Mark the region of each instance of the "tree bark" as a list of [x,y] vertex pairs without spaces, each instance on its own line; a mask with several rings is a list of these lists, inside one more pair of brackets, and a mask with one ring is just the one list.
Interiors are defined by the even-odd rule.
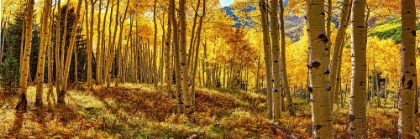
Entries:
[[293,103],[290,89],[288,81],[286,63],[286,45],[285,38],[286,40],[285,32],[284,13],[284,11],[283,0],[280,0],[280,23],[281,49],[281,58],[280,56],[281,65],[280,63],[282,81],[283,85],[283,90],[286,96],[287,100],[288,109],[291,116],[295,116],[295,108]]
[[263,34],[264,51],[265,67],[266,67],[265,71],[266,75],[267,91],[267,106],[268,118],[274,118],[273,115],[273,92],[272,76],[271,53],[270,40],[268,22],[268,5],[265,0],[260,0],[259,5],[260,6],[261,18]]
[[417,97],[415,93],[417,92],[415,87],[417,83],[416,60],[416,15],[415,0],[401,0],[402,31],[401,37],[402,41],[401,56],[401,77],[400,92],[398,104],[399,104],[398,134],[398,138],[403,139],[407,139],[416,138],[415,127],[414,128],[415,118],[415,112],[414,110],[415,100]]
[[[195,51],[195,55],[193,68],[191,80],[190,82],[192,85],[190,94],[191,94],[193,106],[194,106],[195,100],[195,79],[197,72],[199,58],[198,57],[199,52],[199,48],[201,41],[201,34],[203,22],[203,20],[206,15],[206,0],[203,0],[203,12],[201,16],[200,16],[198,29],[197,32],[197,39]],[[192,62],[191,64],[193,64]]]
[[61,81],[62,77],[61,68],[61,58],[60,51],[61,41],[60,37],[61,31],[61,23],[60,25],[61,19],[61,0],[58,0],[57,9],[56,27],[55,30],[56,35],[55,50],[55,58],[56,70],[55,74],[56,80],[55,78],[56,93],[61,92]]
[[[47,100],[49,101],[50,96],[54,96],[53,93],[53,66],[54,68],[53,61],[53,48],[51,38],[53,31],[53,21],[54,19],[53,14],[54,10],[52,10],[52,12],[50,11],[49,19],[49,23],[48,28],[49,28],[47,38],[48,38],[47,42],[47,46],[48,50],[47,49],[48,57],[48,72],[47,70],[48,78],[48,85]],[[52,5],[52,1],[50,6],[51,7]],[[55,100],[54,97],[53,100]]]
[[188,71],[186,47],[186,23],[185,2],[186,4],[185,0],[180,0],[179,3],[179,8],[180,14],[179,12],[180,18],[180,26],[179,30],[180,34],[180,56],[181,60],[180,61],[180,65],[182,70],[181,73],[182,77],[181,80],[182,84],[183,98],[185,103],[186,113],[188,115],[192,114],[193,112],[192,100],[191,95],[188,90],[189,90],[188,80]]
[[329,43],[329,39],[326,35],[325,29],[325,25],[324,0],[310,0],[307,4],[308,9],[307,14],[308,31],[309,57],[308,70],[309,68],[309,78],[310,80],[308,90],[311,95],[310,102],[311,100],[312,118],[312,124],[313,138],[317,138],[326,139],[333,138],[332,129],[332,119],[330,105],[329,92],[331,88],[329,80],[329,76],[330,72],[328,68],[329,59],[329,49],[327,43]]
[[[273,69],[272,71],[274,79],[272,80],[274,84],[273,92],[274,102],[274,120],[280,120],[281,116],[283,100],[281,90],[281,81],[280,62],[280,58],[279,29],[278,11],[277,8],[271,8],[270,12],[271,24],[271,39],[272,45],[271,43],[272,48],[271,53],[272,51],[272,63]],[[278,7],[278,0],[271,0],[271,7]]]
[[44,6],[42,16],[42,21],[41,25],[42,25],[40,36],[41,37],[40,44],[38,59],[37,69],[36,78],[36,93],[35,106],[42,108],[42,102],[43,104],[42,98],[43,90],[44,76],[45,66],[45,62],[46,50],[49,39],[48,37],[49,29],[49,24],[51,5],[51,0],[47,0],[44,2]]
[[118,47],[117,61],[116,61],[118,66],[117,77],[116,85],[117,87],[119,82],[120,84],[122,81],[122,74],[123,62],[122,64],[123,50],[125,50],[121,47],[123,47],[122,42],[123,38],[122,36],[124,28],[124,22],[126,18],[127,12],[129,5],[130,0],[128,0],[127,3],[125,10],[124,15],[120,21],[120,27]]
[[[101,44],[102,34],[104,34],[104,30],[101,31],[101,20],[102,4],[102,0],[99,0],[99,9],[97,27],[97,39],[96,56],[96,69],[95,75],[96,73],[96,80],[97,84],[101,85],[102,83],[102,45],[104,44]],[[103,23],[105,24],[106,22],[104,19]],[[103,18],[106,19],[106,17]]]
[[[80,16],[80,12],[82,1],[83,0],[78,0],[78,4],[76,10],[76,17],[75,22],[73,25],[71,34],[70,45],[67,51],[65,67],[64,68],[62,84],[62,88],[61,92],[58,93],[58,103],[64,104],[65,102],[65,97],[67,89],[67,83],[69,75],[69,72],[71,60],[71,56],[73,52],[73,50],[76,44],[76,35],[77,27],[79,23]],[[63,59],[64,61],[64,58]]]
[[[166,79],[167,91],[172,93],[172,73],[171,64],[172,62],[170,54],[171,50],[171,40],[172,26],[173,22],[171,19],[173,14],[171,10],[169,10],[168,18],[167,35],[166,41],[165,46],[166,44],[165,55],[165,75]],[[170,5],[168,5],[168,9],[171,9]]]
[[180,54],[179,47],[180,47],[178,38],[179,34],[178,33],[179,29],[178,24],[176,20],[175,13],[175,0],[170,0],[171,19],[173,26],[173,42],[174,50],[173,54],[175,58],[175,67],[176,85],[176,93],[179,106],[178,108],[178,112],[180,113],[184,113],[185,111],[185,107],[181,85],[181,70],[182,70],[180,62]]
[[[343,3],[341,10],[342,11],[340,17],[340,24],[335,41],[333,50],[332,59],[330,63],[330,67],[329,67],[331,72],[330,76],[331,88],[332,91],[330,93],[331,100],[333,100],[334,96],[338,95],[337,89],[335,89],[339,87],[338,80],[340,80],[340,76],[337,76],[340,74],[341,70],[342,69],[338,66],[341,61],[342,49],[343,49],[346,31],[348,24],[348,20],[350,16],[351,0],[344,0]],[[335,103],[331,103],[331,109],[333,109],[333,104]]]
[[157,73],[157,67],[156,69],[157,61],[157,31],[156,14],[157,14],[156,10],[157,4],[157,0],[154,0],[154,6],[153,11],[154,9],[153,15],[154,31],[154,38],[153,53],[152,64],[153,62],[152,68],[153,66],[152,70],[153,76],[153,82],[155,86],[156,88],[158,84],[157,79],[158,79],[157,76],[158,76]]
[[[62,93],[65,91],[64,88],[64,82],[66,83],[67,85],[67,81],[68,80],[64,81],[65,62],[66,61],[65,56],[65,47],[67,43],[71,43],[69,42],[65,42],[67,41],[68,23],[67,25],[68,20],[68,16],[69,6],[66,6],[64,17],[64,21],[63,36],[61,42],[61,47],[60,70],[60,75],[59,77],[61,82],[60,86],[60,90],[61,91],[57,92],[57,104],[61,96],[60,93]],[[61,22],[61,18],[60,18],[58,19],[57,19],[59,23]],[[66,5],[69,5],[69,2],[71,1],[67,1]],[[64,98],[62,98],[63,100],[63,104],[64,102]],[[60,28],[59,30],[61,30]]]
[[20,99],[15,109],[19,112],[26,112],[27,103],[26,94],[27,88],[27,84],[29,73],[29,65],[31,48],[32,36],[32,22],[33,16],[34,0],[28,0],[27,2],[27,6],[25,24],[25,42],[24,57],[22,63],[22,69],[20,77],[20,86],[19,91]]
[[366,113],[366,105],[365,101],[366,97],[366,44],[367,37],[366,36],[365,11],[366,0],[353,0],[351,18],[352,25],[351,30],[351,37],[352,45],[351,43],[352,51],[351,57],[352,65],[352,75],[350,93],[350,134],[351,138],[359,139],[360,138],[368,138],[367,132]]

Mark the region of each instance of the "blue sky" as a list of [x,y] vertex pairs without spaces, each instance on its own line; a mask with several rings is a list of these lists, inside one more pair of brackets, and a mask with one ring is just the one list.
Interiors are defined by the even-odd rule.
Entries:
[[224,7],[229,5],[232,4],[234,0],[220,0],[221,6]]

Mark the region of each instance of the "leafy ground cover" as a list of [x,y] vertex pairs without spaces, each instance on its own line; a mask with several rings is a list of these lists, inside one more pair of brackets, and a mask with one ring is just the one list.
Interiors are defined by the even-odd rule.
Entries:
[[[282,114],[283,118],[277,124],[266,118],[266,100],[263,94],[247,92],[226,92],[204,88],[196,90],[195,112],[192,117],[176,114],[176,100],[172,98],[172,94],[155,88],[151,85],[145,84],[123,84],[118,87],[104,88],[96,86],[91,91],[80,85],[69,91],[66,100],[66,105],[47,103],[47,96],[44,94],[44,109],[39,110],[33,106],[35,99],[35,87],[30,87],[28,93],[28,112],[23,114],[17,114],[13,108],[17,101],[16,97],[9,96],[0,100],[0,137],[9,138],[186,138],[194,136],[201,138],[311,138],[311,116],[310,105],[307,100],[298,98],[294,99],[297,112],[296,117],[290,117],[287,112]],[[368,105],[368,131],[370,138],[397,138],[397,125],[398,113],[390,102],[385,108],[378,108]],[[334,109],[334,137],[339,138],[349,138],[348,107]],[[415,130],[420,131],[420,121],[417,117]]]

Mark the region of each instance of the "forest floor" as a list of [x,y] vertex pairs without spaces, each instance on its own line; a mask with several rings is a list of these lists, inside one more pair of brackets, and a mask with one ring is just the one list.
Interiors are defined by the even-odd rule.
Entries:
[[[204,89],[196,89],[196,104],[194,118],[176,114],[176,101],[171,93],[159,90],[148,84],[123,84],[118,87],[107,88],[98,86],[89,91],[82,86],[77,87],[69,91],[66,98],[66,105],[60,105],[48,102],[44,92],[44,109],[40,110],[34,107],[35,95],[35,86],[28,87],[28,111],[23,114],[19,114],[13,109],[17,101],[17,96],[0,99],[0,138],[177,138],[186,138],[191,137],[208,138],[311,138],[311,115],[310,104],[306,99],[294,98],[296,109],[296,117],[290,117],[287,111],[282,114],[282,120],[275,124],[270,120],[266,118],[266,100],[263,94],[248,92],[229,92],[220,90]],[[368,127],[369,138],[397,138],[397,131],[398,113],[391,102],[384,107],[378,108],[374,106],[367,105]],[[333,133],[336,138],[349,138],[348,107],[334,109],[333,117]],[[415,123],[416,131],[420,132],[420,115],[418,115]]]

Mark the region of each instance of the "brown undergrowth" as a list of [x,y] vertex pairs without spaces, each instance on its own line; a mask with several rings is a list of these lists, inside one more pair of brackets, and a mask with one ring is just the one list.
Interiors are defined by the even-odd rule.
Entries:
[[[43,109],[34,108],[35,94],[35,87],[29,87],[28,93],[28,112],[23,114],[16,113],[13,109],[17,100],[14,96],[0,100],[0,138],[186,138],[194,134],[199,138],[311,138],[311,116],[310,105],[306,99],[294,99],[297,113],[296,117],[292,117],[286,112],[282,113],[282,118],[277,124],[266,118],[266,102],[264,94],[239,92],[224,92],[208,89],[197,89],[195,103],[195,113],[189,117],[177,113],[177,103],[170,93],[148,84],[123,84],[118,87],[112,87],[108,88],[94,85],[93,89],[88,89],[82,85],[75,85],[72,90],[68,91],[65,104],[46,103],[46,95],[44,95],[44,104]],[[369,138],[397,138],[397,111],[392,108],[384,108],[368,107],[368,128]],[[349,138],[348,108],[334,108],[333,133],[336,138]],[[415,127],[419,130],[420,123],[417,119]]]

